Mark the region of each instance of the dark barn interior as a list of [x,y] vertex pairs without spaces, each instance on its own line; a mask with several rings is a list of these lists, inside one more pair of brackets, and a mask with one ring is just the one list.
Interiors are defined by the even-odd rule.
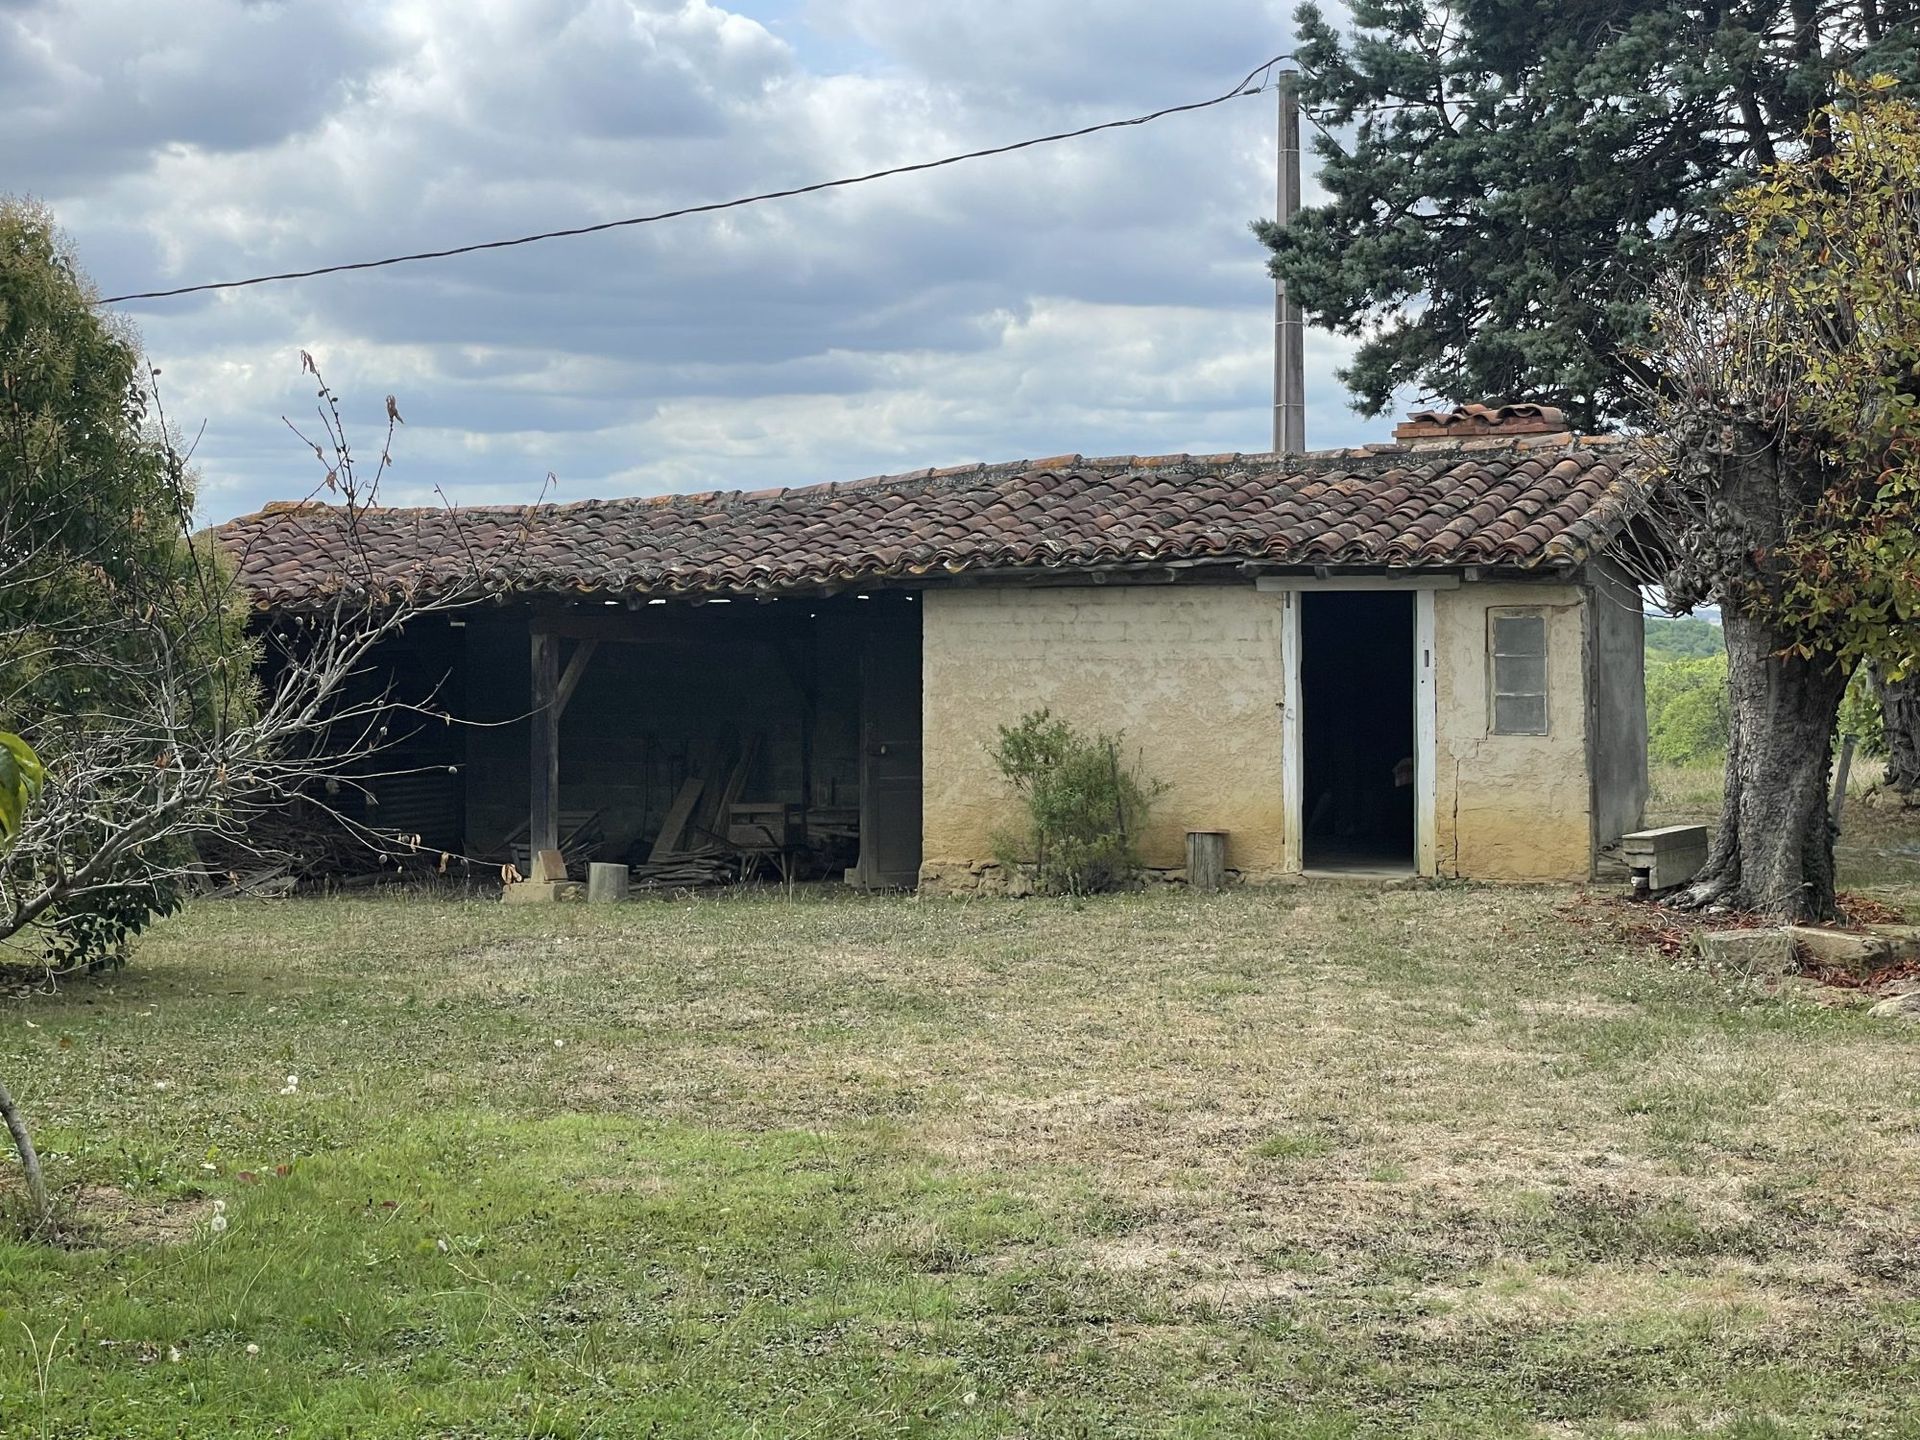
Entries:
[[1305,591],[1301,616],[1301,696],[1303,716],[1303,864],[1308,868],[1413,867],[1415,854],[1413,769],[1415,746],[1414,597],[1407,592]]
[[457,723],[421,722],[401,707],[392,711],[390,748],[370,782],[365,822],[386,833],[419,835],[421,848],[530,874],[541,807],[538,667],[548,666],[558,785],[550,803],[557,844],[575,874],[590,861],[626,863],[640,884],[683,885],[723,882],[744,875],[846,878],[871,887],[912,885],[919,867],[920,605],[911,591],[878,590],[813,598],[638,601],[560,600],[475,608],[419,620],[382,652],[366,683],[388,686],[394,699],[452,713]]

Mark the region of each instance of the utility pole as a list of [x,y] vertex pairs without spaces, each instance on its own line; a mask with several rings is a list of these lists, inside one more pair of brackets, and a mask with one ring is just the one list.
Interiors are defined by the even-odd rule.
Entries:
[[[1298,454],[1305,450],[1305,415],[1303,361],[1303,322],[1299,306],[1289,298],[1286,282],[1276,278],[1273,423],[1273,451],[1282,454]],[[1278,74],[1278,156],[1276,224],[1287,225],[1299,210],[1301,191],[1298,72],[1287,68]]]

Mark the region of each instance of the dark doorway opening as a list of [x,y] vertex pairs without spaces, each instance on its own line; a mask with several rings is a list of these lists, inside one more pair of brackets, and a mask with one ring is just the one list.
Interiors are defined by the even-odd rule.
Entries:
[[1303,816],[1303,865],[1310,869],[1412,869],[1415,861],[1414,812],[1415,744],[1414,595],[1408,591],[1304,592],[1300,596]]

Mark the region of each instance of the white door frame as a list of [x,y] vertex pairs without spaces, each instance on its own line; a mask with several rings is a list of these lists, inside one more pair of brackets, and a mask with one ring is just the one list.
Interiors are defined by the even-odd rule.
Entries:
[[1414,599],[1412,662],[1414,669],[1414,860],[1416,873],[1429,877],[1437,873],[1436,801],[1437,797],[1437,705],[1435,675],[1435,591],[1459,587],[1458,575],[1424,577],[1258,577],[1257,590],[1282,594],[1281,661],[1284,695],[1280,706],[1283,754],[1283,869],[1297,874],[1304,868],[1303,723],[1301,684],[1301,593],[1307,591],[1411,591]]

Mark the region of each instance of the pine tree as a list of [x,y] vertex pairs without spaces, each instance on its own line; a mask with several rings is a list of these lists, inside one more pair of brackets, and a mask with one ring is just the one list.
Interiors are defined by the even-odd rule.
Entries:
[[1761,0],[1735,7],[1633,0],[1475,0],[1445,5],[1417,0],[1354,0],[1351,37],[1343,37],[1311,3],[1296,11],[1302,104],[1317,125],[1318,180],[1331,196],[1282,229],[1263,221],[1254,227],[1311,323],[1362,338],[1345,380],[1365,414],[1382,414],[1402,386],[1452,402],[1533,400],[1562,406],[1583,429],[1632,413],[1634,349],[1647,332],[1647,284],[1663,269],[1697,259],[1726,225],[1722,202],[1764,167],[1793,156],[1844,72],[1885,74],[1920,88],[1920,3],[1910,0],[1817,4],[1810,0]]

